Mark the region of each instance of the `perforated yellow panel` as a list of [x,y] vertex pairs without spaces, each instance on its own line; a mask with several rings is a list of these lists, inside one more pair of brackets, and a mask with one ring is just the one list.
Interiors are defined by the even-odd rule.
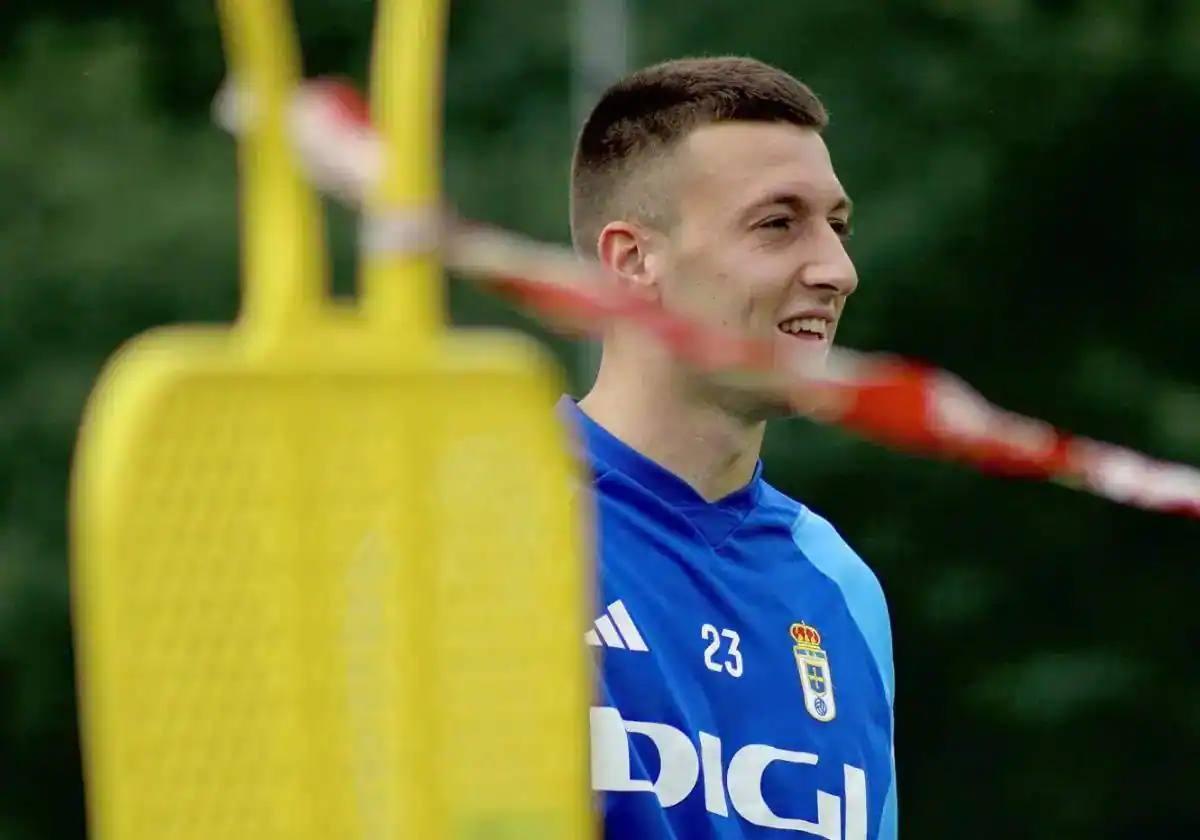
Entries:
[[408,365],[335,355],[339,362],[249,361],[217,336],[159,336],[142,340],[111,372],[93,400],[81,445],[75,488],[76,614],[82,671],[90,801],[98,836],[121,838],[479,837],[570,838],[588,836],[585,718],[588,692],[580,639],[586,608],[583,524],[575,511],[573,469],[553,407],[558,382],[525,344],[497,338],[449,341],[437,364]]

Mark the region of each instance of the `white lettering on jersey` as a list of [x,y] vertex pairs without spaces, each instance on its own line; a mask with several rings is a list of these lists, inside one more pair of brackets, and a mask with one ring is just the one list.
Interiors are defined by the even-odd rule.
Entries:
[[[774,761],[815,766],[820,760],[816,754],[786,750],[762,744],[745,745],[730,758],[727,775],[722,767],[722,744],[718,736],[699,732],[699,751],[687,734],[669,725],[623,719],[618,710],[611,707],[591,707],[592,789],[601,792],[642,792],[655,794],[664,809],[679,804],[691,793],[702,775],[706,811],[721,816],[728,816],[728,804],[746,821],[758,826],[798,832],[831,840],[867,840],[866,772],[859,768],[843,764],[844,798],[817,789],[817,822],[780,816],[766,803],[762,788],[763,775]],[[648,736],[660,755],[660,770],[655,781],[632,779],[629,734]],[[842,830],[842,798],[845,802],[845,834]]]
[[847,838],[865,838],[867,834],[866,814],[867,800],[866,775],[862,769],[849,765],[844,765],[844,781],[846,805],[846,823],[845,830]]
[[[699,764],[695,750],[687,736],[679,730],[664,724],[623,720],[617,709],[609,707],[592,707],[590,711],[592,738],[592,776],[594,789],[618,792],[653,792],[665,808],[678,804],[692,791],[699,776]],[[650,738],[661,756],[661,767],[658,780],[633,780],[626,732],[644,735]],[[619,737],[596,737],[597,732],[619,734]]]
[[701,731],[699,736],[706,808],[709,812],[728,817],[728,806],[723,782],[722,745],[719,738]]
[[816,792],[818,821],[814,823],[803,820],[781,818],[766,804],[761,785],[763,775],[768,765],[775,760],[816,766],[819,757],[812,753],[790,751],[759,744],[749,744],[740,749],[730,761],[728,779],[729,796],[736,810],[749,822],[761,826],[809,833],[830,840],[841,840],[840,802],[838,797],[820,790]]
[[[743,672],[743,664],[742,655],[738,648],[740,641],[740,635],[735,631],[727,628],[719,630],[712,624],[707,623],[701,626],[701,638],[709,643],[704,652],[704,659],[705,667],[712,671],[720,673],[724,672],[736,678],[740,677]],[[714,656],[720,651],[722,637],[730,642],[723,662],[717,662]]]

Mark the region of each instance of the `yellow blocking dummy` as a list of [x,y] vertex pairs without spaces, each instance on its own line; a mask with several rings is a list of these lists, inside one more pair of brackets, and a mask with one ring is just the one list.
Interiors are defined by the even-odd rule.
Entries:
[[[444,324],[441,269],[433,250],[365,255],[362,305],[338,311],[327,299],[319,203],[303,183],[285,137],[286,104],[299,76],[298,48],[284,0],[226,0],[219,4],[232,75],[250,99],[252,115],[240,147],[244,306],[231,328],[169,327],[136,338],[109,363],[89,402],[78,442],[72,488],[72,586],[90,829],[97,838],[584,838],[592,836],[586,757],[587,669],[582,641],[590,571],[566,438],[551,409],[560,388],[557,372],[538,347],[518,335],[451,331]],[[368,213],[379,225],[435,212],[439,199],[438,112],[445,11],[442,0],[380,2],[373,74],[373,114],[386,135],[392,166]]]

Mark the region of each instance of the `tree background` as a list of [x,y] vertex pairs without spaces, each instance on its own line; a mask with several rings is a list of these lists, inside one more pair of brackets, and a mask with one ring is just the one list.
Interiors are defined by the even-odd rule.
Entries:
[[[858,208],[853,252],[863,278],[840,335],[849,347],[901,351],[955,370],[1002,405],[1164,457],[1200,464],[1200,279],[1195,252],[1200,155],[1200,4],[1190,0],[849,0],[843,3],[634,0],[632,61],[638,65],[685,54],[745,53],[778,64],[806,81],[827,101],[834,161]],[[982,478],[963,469],[905,457],[796,420],[771,429],[766,457],[768,479],[830,517],[879,574],[889,597],[895,630],[901,826],[908,838],[1131,838],[1200,836],[1195,759],[1200,754],[1199,529],[1196,523],[1141,513],[1054,487]],[[223,63],[212,5],[194,0],[8,0],[0,6],[0,838],[74,837],[83,832],[66,567],[66,492],[73,442],[85,397],[102,364],[122,340],[154,324],[229,320],[237,304],[233,145],[209,122],[209,100],[223,77]],[[569,99],[570,9],[567,0],[460,1],[452,12],[446,103],[446,183],[451,199],[470,214],[548,239],[567,242],[566,193],[573,124]],[[372,5],[364,0],[306,0],[297,4],[309,72],[365,76]],[[451,303],[456,322],[511,324],[545,336],[579,392],[587,385],[582,353],[484,294],[455,286]],[[335,212],[331,235],[339,290],[353,286],[353,220]]]

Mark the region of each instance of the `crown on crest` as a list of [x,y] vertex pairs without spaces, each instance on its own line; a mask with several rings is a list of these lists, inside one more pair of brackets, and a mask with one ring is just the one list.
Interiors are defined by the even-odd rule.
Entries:
[[791,625],[790,634],[798,647],[813,648],[820,648],[821,636],[819,632],[816,628],[810,626],[803,622],[796,622]]

